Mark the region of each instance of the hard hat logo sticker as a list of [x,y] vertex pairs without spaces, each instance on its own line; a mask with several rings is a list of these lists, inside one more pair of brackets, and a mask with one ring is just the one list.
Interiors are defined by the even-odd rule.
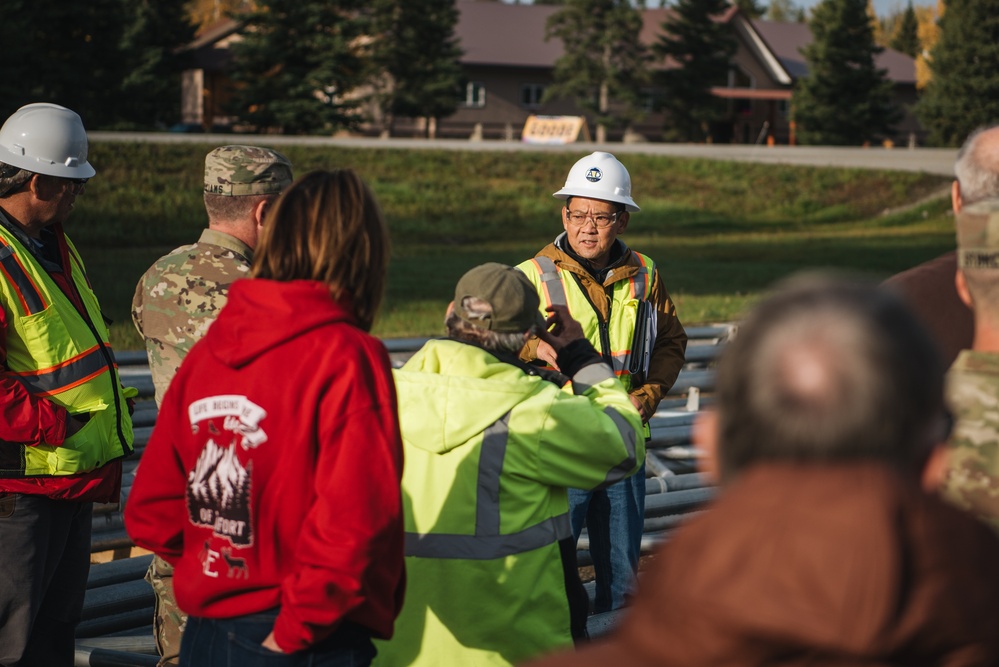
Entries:
[[596,182],[600,181],[602,177],[602,173],[600,169],[595,167],[591,167],[587,172],[585,176],[586,180],[592,182]]

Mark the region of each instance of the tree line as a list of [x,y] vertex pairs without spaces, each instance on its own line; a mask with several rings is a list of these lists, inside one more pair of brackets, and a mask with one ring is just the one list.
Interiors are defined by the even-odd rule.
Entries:
[[[0,37],[6,57],[0,84],[5,115],[29,101],[53,101],[79,110],[91,129],[164,129],[179,121],[181,72],[191,67],[189,46],[200,28],[223,19],[236,19],[242,39],[232,45],[233,100],[229,113],[257,131],[328,134],[377,121],[390,134],[397,118],[443,118],[454,112],[466,94],[455,30],[459,14],[454,0],[190,0],[186,3],[151,0],[92,0],[83,4],[58,0],[8,0]],[[937,20],[928,20],[911,5],[884,20],[873,16],[868,0],[821,0],[806,17],[814,39],[804,52],[809,72],[795,83],[792,112],[802,143],[855,145],[888,136],[901,113],[893,104],[892,84],[874,60],[886,45],[915,57],[925,86],[915,111],[935,143],[952,146],[976,126],[994,122],[999,114],[999,0],[938,0]],[[665,112],[664,139],[687,141],[708,141],[712,123],[725,115],[724,102],[710,94],[711,86],[724,86],[737,45],[733,30],[721,20],[733,9],[727,0],[671,0],[672,11],[649,48],[637,41],[644,2],[624,0],[546,0],[559,6],[546,25],[546,37],[564,45],[544,99],[571,99],[596,124],[598,141],[612,128],[626,128],[648,111],[648,90],[662,91],[652,101],[652,110]],[[766,8],[757,0],[734,1],[745,16],[806,20],[790,0],[773,0]]]

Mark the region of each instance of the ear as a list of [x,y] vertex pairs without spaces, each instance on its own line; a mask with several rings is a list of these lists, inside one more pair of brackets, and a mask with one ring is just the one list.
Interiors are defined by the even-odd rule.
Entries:
[[450,316],[453,313],[454,309],[454,301],[452,300],[448,305],[446,311],[446,317]]
[[627,227],[630,220],[630,213],[626,211],[622,211],[618,217],[618,228],[617,233],[621,233],[625,231]]
[[258,229],[263,227],[265,217],[271,202],[269,199],[265,199],[258,202],[253,211],[253,215]]
[[715,410],[710,408],[699,412],[693,424],[692,439],[694,444],[700,452],[697,461],[697,469],[708,478],[709,483],[717,483],[720,476],[720,462],[718,456],[718,416]]
[[955,287],[958,295],[963,303],[973,310],[974,310],[974,306],[972,297],[968,288],[966,278],[962,270],[958,268],[955,274]]
[[924,490],[931,493],[938,491],[942,486],[945,480],[948,467],[950,450],[948,446],[944,444],[937,444],[933,449],[924,465],[921,477],[921,485]]
[[57,188],[53,186],[58,182],[55,179],[47,178],[39,174],[33,174],[27,183],[27,189],[32,195],[36,199],[44,201],[50,199],[56,194]]
[[952,209],[955,214],[960,212],[962,207],[962,201],[961,197],[960,186],[956,179],[952,184],[951,193]]
[[569,227],[568,216],[568,210],[567,206],[563,206],[561,213],[561,219],[563,226],[564,230],[568,231]]

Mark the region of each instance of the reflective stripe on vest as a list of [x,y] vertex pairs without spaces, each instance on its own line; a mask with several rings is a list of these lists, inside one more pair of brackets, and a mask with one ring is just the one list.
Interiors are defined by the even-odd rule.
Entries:
[[[539,256],[530,260],[535,266],[541,281],[542,291],[546,306],[557,305],[568,305],[568,300],[561,273],[552,259],[544,256]],[[639,253],[631,251],[640,265],[636,274],[628,279],[628,288],[630,297],[639,300],[646,300],[650,297],[649,263],[647,258]],[[617,376],[627,376],[631,352],[630,347],[633,331],[626,341],[613,340],[611,345],[617,349],[608,350],[606,356]]]
[[547,519],[515,533],[500,534],[501,519],[499,501],[500,483],[509,436],[509,412],[485,430],[479,456],[476,502],[475,535],[405,533],[405,555],[413,557],[448,559],[492,560],[530,551],[552,544],[572,535],[568,514],[563,514]]
[[27,316],[43,311],[47,306],[42,295],[23,267],[10,246],[3,243],[0,238],[0,266],[10,284],[15,287],[21,306]]
[[70,389],[110,370],[109,369],[99,346],[95,345],[90,349],[70,360],[45,369],[11,373],[32,393],[39,396],[46,396]]

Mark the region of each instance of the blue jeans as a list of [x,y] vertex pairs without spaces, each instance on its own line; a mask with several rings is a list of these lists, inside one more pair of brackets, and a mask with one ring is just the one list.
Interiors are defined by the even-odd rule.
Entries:
[[624,605],[626,595],[631,592],[639,561],[644,519],[645,493],[645,467],[644,462],[637,473],[602,490],[590,492],[569,488],[569,508],[573,534],[577,540],[585,524],[589,535],[590,555],[594,566],[596,590],[594,612],[599,613],[617,609]]
[[368,634],[358,626],[346,622],[333,635],[309,650],[290,654],[277,653],[264,648],[261,643],[273,629],[278,609],[226,619],[213,619],[189,616],[182,638],[179,659],[183,667],[364,667],[371,664],[376,652]]

